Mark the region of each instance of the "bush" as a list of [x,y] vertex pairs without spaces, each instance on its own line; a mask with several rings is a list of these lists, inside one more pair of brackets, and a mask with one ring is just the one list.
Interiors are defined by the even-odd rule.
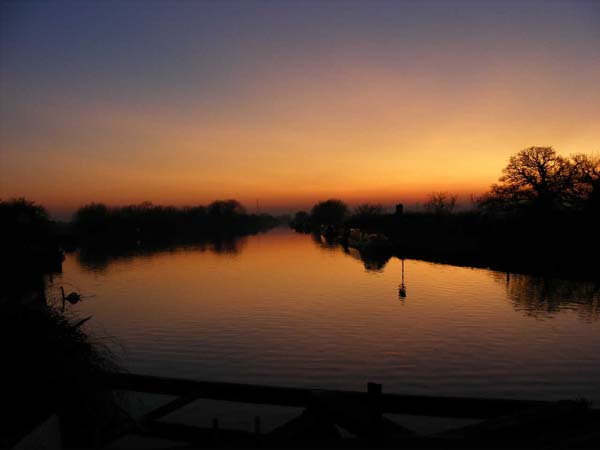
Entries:
[[341,225],[348,214],[348,208],[346,204],[340,200],[336,199],[330,199],[317,203],[312,209],[311,216],[314,223],[318,225]]
[[33,308],[24,306],[17,302],[3,302],[0,320],[0,340],[2,348],[4,377],[2,385],[5,414],[0,439],[1,447],[12,445],[50,415],[55,413],[59,415],[64,446],[91,447],[96,439],[108,437],[116,424],[124,420],[115,395],[102,387],[101,375],[106,372],[116,370],[114,359],[106,347],[90,340],[76,320],[71,321],[55,309],[50,307]]

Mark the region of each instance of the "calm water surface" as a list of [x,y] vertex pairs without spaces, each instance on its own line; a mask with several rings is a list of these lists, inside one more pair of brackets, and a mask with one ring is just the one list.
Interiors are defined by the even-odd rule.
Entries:
[[382,382],[386,392],[548,399],[584,397],[600,402],[600,288],[598,284],[545,279],[504,273],[410,260],[404,260],[405,299],[398,296],[402,277],[402,260],[362,261],[358,252],[327,245],[309,236],[279,229],[227,245],[189,247],[143,255],[100,259],[82,254],[67,255],[62,276],[49,283],[49,297],[58,298],[61,283],[83,294],[84,300],[70,309],[75,314],[94,317],[85,326],[96,338],[104,340],[119,356],[123,365],[132,372],[209,380],[364,390],[367,381]]

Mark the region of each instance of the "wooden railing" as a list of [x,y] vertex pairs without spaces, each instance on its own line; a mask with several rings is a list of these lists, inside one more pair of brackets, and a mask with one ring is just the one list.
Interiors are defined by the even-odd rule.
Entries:
[[551,402],[543,401],[456,397],[408,395],[381,393],[380,385],[369,382],[370,392],[282,387],[247,384],[201,381],[133,374],[107,374],[105,384],[114,389],[178,396],[184,396],[188,399],[200,398],[247,403],[276,405],[296,407],[307,407],[317,402],[325,401],[332,403],[363,405],[371,404],[375,395],[380,410],[384,413],[456,418],[476,418],[485,419],[513,413],[523,409],[551,404]]
[[[174,400],[152,411],[137,421],[134,428],[127,431],[187,442],[192,445],[223,447],[278,447],[297,446],[300,441],[307,445],[359,447],[365,445],[378,447],[399,446],[414,448],[430,448],[485,447],[500,444],[510,447],[515,444],[534,447],[561,441],[568,447],[573,442],[586,445],[600,443],[600,437],[595,430],[600,428],[599,411],[591,409],[585,401],[569,401],[557,402],[522,400],[406,395],[383,393],[381,384],[368,383],[367,392],[286,387],[189,380],[133,374],[117,373],[104,375],[103,384],[110,389],[176,396]],[[164,421],[160,419],[197,399],[207,399],[256,404],[266,404],[302,408],[302,414],[265,434],[261,432],[260,417],[255,417],[254,432],[221,429],[216,416],[210,429]],[[483,422],[429,436],[421,436],[384,416],[385,413],[435,417],[484,419]],[[353,437],[349,440],[340,434],[338,426],[349,432]]]

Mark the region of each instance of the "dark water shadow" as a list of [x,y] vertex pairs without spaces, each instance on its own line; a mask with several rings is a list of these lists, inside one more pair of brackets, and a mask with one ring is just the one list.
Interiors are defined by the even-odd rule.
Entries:
[[333,251],[337,251],[340,247],[340,244],[336,237],[331,236],[323,235],[319,233],[311,233],[311,239],[316,246],[322,249]]
[[531,275],[491,272],[493,277],[497,282],[505,284],[507,297],[512,303],[515,310],[532,317],[539,318],[550,318],[561,312],[569,310],[576,311],[580,319],[587,321],[597,320],[600,316],[600,282],[562,279],[558,278]]
[[147,258],[162,253],[172,253],[183,250],[214,253],[219,255],[236,256],[242,252],[247,242],[247,236],[211,236],[200,240],[176,242],[152,242],[148,243],[138,242],[132,245],[115,245],[83,246],[76,251],[77,263],[86,270],[98,272],[104,271],[113,263],[139,258]]
[[[568,279],[544,275],[519,274],[490,270],[488,269],[493,279],[506,286],[506,295],[515,310],[528,316],[540,319],[549,318],[566,311],[576,311],[580,319],[586,321],[594,321],[600,317],[600,280]],[[320,248],[329,251],[339,251],[362,263],[365,269],[370,272],[383,272],[388,262],[392,257],[390,253],[344,246],[337,238],[314,233],[311,240]],[[399,285],[398,297],[402,299],[406,298],[406,285],[403,278]],[[447,265],[447,263],[422,259],[430,263]],[[462,265],[455,265],[459,267],[469,267]]]
[[383,272],[385,267],[391,258],[391,255],[378,252],[372,252],[351,247],[341,247],[344,253],[362,262],[365,269],[370,272]]
[[311,238],[314,244],[321,249],[329,251],[340,251],[356,260],[362,262],[365,269],[370,272],[383,272],[384,269],[387,263],[391,258],[391,254],[388,252],[384,252],[366,249],[361,249],[341,244],[337,237],[325,235],[318,233],[312,233]]

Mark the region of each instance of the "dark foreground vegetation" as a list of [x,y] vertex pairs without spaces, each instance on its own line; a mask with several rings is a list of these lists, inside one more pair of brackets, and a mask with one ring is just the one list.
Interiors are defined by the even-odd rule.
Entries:
[[361,205],[352,212],[341,200],[333,199],[318,203],[310,213],[298,211],[291,224],[296,230],[306,232],[322,232],[364,252],[475,266],[485,266],[507,271],[565,275],[589,278],[599,276],[600,240],[597,233],[600,228],[600,156],[574,155],[569,159],[562,157],[549,147],[530,147],[511,157],[498,184],[493,185],[488,193],[474,200],[473,209],[456,212],[456,196],[443,192],[432,194],[424,207],[424,211],[404,212],[400,204],[394,214],[386,214],[383,207],[376,205]]
[[179,208],[155,206],[148,204],[116,208],[95,204],[80,208],[71,223],[63,224],[52,222],[43,208],[23,199],[0,201],[0,221],[3,227],[0,242],[6,264],[0,274],[3,288],[0,292],[0,347],[3,357],[3,380],[1,392],[5,414],[0,431],[0,448],[11,447],[43,422],[59,424],[62,443],[64,447],[93,448],[103,445],[131,422],[115,392],[103,381],[107,374],[116,371],[118,367],[108,349],[100,342],[91,338],[84,330],[85,323],[93,318],[76,317],[64,310],[64,299],[75,303],[80,297],[78,293],[63,294],[63,307],[51,304],[46,297],[46,280],[62,271],[63,249],[79,249],[80,254],[96,263],[99,255],[125,254],[132,251],[154,251],[175,244],[211,240],[222,252],[231,249],[236,237],[259,232],[275,225],[277,221],[269,215],[248,215],[237,201],[215,201],[207,207]]
[[99,342],[95,342],[81,329],[85,319],[68,318],[52,306],[34,308],[9,301],[3,301],[0,323],[0,339],[2,343],[3,377],[2,392],[4,415],[0,440],[0,447],[7,448],[13,445],[54,414],[59,420],[62,445],[66,447],[94,447],[111,438],[128,418],[121,408],[117,394],[103,386],[101,377],[104,373],[114,371],[117,367],[108,349]]
[[[2,276],[9,280],[29,274],[34,278],[39,278],[39,274],[61,272],[62,256],[57,231],[44,208],[22,199],[6,201],[0,202],[0,222],[2,226],[2,233],[0,233],[0,243],[6,264],[2,271]],[[0,295],[13,294],[18,294],[22,291],[19,287],[18,292],[8,292],[4,288],[4,293]],[[18,287],[14,282],[10,282],[4,287]]]
[[11,447],[42,422],[53,416],[58,417],[62,444],[67,447],[93,447],[109,436],[115,424],[123,422],[123,415],[113,392],[103,387],[98,376],[117,367],[108,350],[101,343],[92,341],[82,329],[85,319],[66,316],[46,300],[46,278],[60,272],[63,258],[55,228],[44,209],[24,200],[0,202],[0,219],[4,228],[0,239],[6,264],[0,274],[3,288],[0,292],[0,349],[2,356],[2,396],[4,413],[0,430],[0,448]]

